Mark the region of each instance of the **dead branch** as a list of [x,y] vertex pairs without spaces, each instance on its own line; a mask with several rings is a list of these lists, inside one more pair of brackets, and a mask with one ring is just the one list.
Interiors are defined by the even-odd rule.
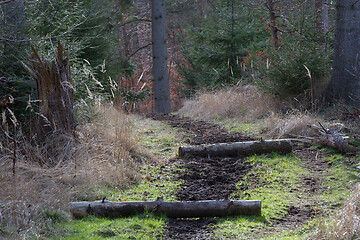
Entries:
[[12,166],[13,177],[15,177],[16,171],[16,163],[17,157],[16,155],[17,143],[16,139],[12,137],[0,126],[0,129],[9,140],[13,141],[14,146],[13,155],[13,168]]

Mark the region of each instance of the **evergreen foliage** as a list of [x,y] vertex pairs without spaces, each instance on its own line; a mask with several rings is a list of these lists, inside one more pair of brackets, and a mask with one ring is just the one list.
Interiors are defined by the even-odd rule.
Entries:
[[246,56],[246,50],[253,49],[260,49],[267,45],[265,38],[265,27],[258,21],[259,17],[259,12],[255,10],[251,14],[245,13],[239,4],[231,4],[235,1],[219,1],[217,8],[211,11],[209,17],[202,20],[199,26],[192,26],[188,29],[186,41],[183,48],[184,54],[187,61],[186,65],[180,66],[180,71],[184,78],[184,83],[191,91],[203,88],[213,88],[222,85],[230,84],[238,82],[243,76],[243,71],[241,64]]
[[[73,0],[69,1],[63,0],[56,1],[44,1],[26,2],[19,10],[24,17],[23,21],[15,22],[9,18],[9,22],[2,21],[0,29],[0,36],[4,38],[0,43],[0,47],[3,53],[0,57],[1,89],[0,109],[12,108],[18,117],[29,113],[25,112],[30,100],[36,100],[36,91],[34,81],[24,69],[21,63],[28,64],[32,52],[29,46],[34,46],[41,57],[49,61],[53,60],[56,55],[56,44],[59,39],[67,51],[70,59],[72,78],[76,100],[89,99],[89,91],[104,98],[112,97],[109,76],[114,78],[120,74],[132,72],[133,68],[118,63],[121,59],[113,54],[118,43],[116,35],[116,25],[121,17],[121,12],[114,12],[115,1],[99,0]],[[6,31],[7,25],[19,28],[22,33],[17,32],[10,36],[11,31]],[[130,5],[133,1],[121,1],[119,6],[124,9]],[[6,18],[5,6],[9,4],[4,4],[0,13],[1,18]]]
[[268,54],[268,69],[257,65],[257,68],[260,73],[256,79],[257,83],[265,90],[281,98],[304,96],[309,95],[309,91],[313,95],[315,91],[319,94],[319,88],[330,74],[332,59],[332,41],[333,37],[331,32],[324,35],[319,33],[315,26],[315,20],[314,16],[301,10],[295,21],[284,29],[286,33],[282,35],[280,47],[275,50],[273,47],[266,50]]

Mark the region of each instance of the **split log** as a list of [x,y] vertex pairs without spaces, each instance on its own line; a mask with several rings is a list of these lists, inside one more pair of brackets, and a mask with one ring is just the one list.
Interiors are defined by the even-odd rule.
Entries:
[[319,142],[319,143],[323,145],[337,150],[343,153],[352,155],[356,155],[360,150],[359,148],[353,147],[349,145],[347,141],[340,133],[335,130],[326,130],[326,133],[320,137]]
[[191,201],[171,202],[160,200],[154,201],[112,202],[108,201],[86,202],[71,202],[70,213],[76,218],[81,218],[90,215],[94,215],[100,217],[107,217],[111,218],[124,217],[144,212],[149,212],[158,215],[165,215],[170,218],[187,218],[210,217],[218,217],[244,215],[261,215],[261,201],[257,200],[244,200],[240,201],[234,200],[220,200],[198,201]]
[[179,148],[179,157],[193,157],[197,156],[204,157],[214,157],[218,156],[227,157],[233,157],[245,155],[260,154],[275,152],[288,153],[292,151],[292,143],[290,139],[280,139],[276,140],[249,141],[244,142],[226,143],[213,144],[209,145],[189,146],[183,146]]
[[345,136],[336,130],[332,129],[327,129],[319,122],[320,127],[318,127],[314,125],[308,126],[315,129],[319,131],[320,136],[317,141],[319,143],[324,146],[332,148],[346,154],[355,155],[359,152],[360,152],[360,149],[349,145],[348,142],[349,137]]

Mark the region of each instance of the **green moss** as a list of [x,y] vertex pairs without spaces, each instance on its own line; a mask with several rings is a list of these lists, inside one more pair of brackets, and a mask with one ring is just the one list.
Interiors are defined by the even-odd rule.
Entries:
[[160,197],[167,201],[176,201],[174,193],[176,193],[180,187],[182,181],[174,181],[173,166],[164,164],[158,165],[150,164],[150,163],[144,166],[140,171],[142,175],[142,179],[137,185],[133,186],[133,188],[125,190],[117,189],[109,188],[111,189],[103,189],[103,194],[108,199],[112,201],[148,201],[155,200]]
[[141,118],[137,120],[135,124],[137,128],[137,137],[139,142],[142,147],[153,154],[161,159],[167,159],[172,158],[177,155],[178,150],[179,146],[183,141],[182,136],[178,132],[178,131],[165,123],[148,119]]
[[[67,236],[65,239],[104,239],[108,238],[115,239],[160,239],[163,231],[166,218],[152,215],[152,214],[145,213],[139,215],[123,218],[111,220],[112,219],[89,217],[81,220],[77,220],[58,225],[58,229],[63,229]],[[181,181],[173,181],[172,167],[164,164],[160,165],[155,165],[149,164],[140,169],[143,176],[142,182],[130,189],[123,191],[111,188],[107,189],[103,189],[103,193],[109,201],[148,201],[155,200],[160,197],[167,201],[176,201],[174,193],[180,188]]]
[[259,126],[259,124],[253,123],[243,123],[234,121],[230,121],[232,122],[229,122],[221,124],[222,125],[230,132],[243,132],[248,134],[253,135],[259,134],[261,130]]
[[233,193],[233,198],[245,200],[262,200],[262,214],[258,217],[242,217],[225,219],[216,226],[216,232],[220,235],[234,238],[252,234],[253,232],[257,232],[262,228],[268,228],[271,221],[282,218],[287,214],[289,206],[297,204],[299,200],[296,193],[290,190],[300,187],[301,176],[309,172],[302,167],[299,159],[291,155],[282,156],[277,154],[267,154],[269,155],[251,156],[245,160],[254,166],[250,172],[243,178],[243,181],[238,183],[238,192]]
[[133,217],[113,219],[89,217],[79,220],[66,222],[66,224],[61,226],[66,233],[63,237],[55,238],[58,239],[78,240],[83,239],[127,239],[158,239],[162,236],[165,223],[167,218],[155,216],[151,214],[145,214]]
[[290,205],[294,205],[298,203],[297,193],[291,189],[300,189],[301,177],[309,172],[301,166],[299,159],[291,155],[283,156],[275,154],[270,155],[254,156],[246,160],[255,166],[245,177],[243,181],[238,184],[238,189],[248,189],[243,191],[239,190],[239,193],[242,199],[256,199],[262,201],[262,215],[267,222],[269,222],[273,219],[281,219],[287,214],[287,210]]

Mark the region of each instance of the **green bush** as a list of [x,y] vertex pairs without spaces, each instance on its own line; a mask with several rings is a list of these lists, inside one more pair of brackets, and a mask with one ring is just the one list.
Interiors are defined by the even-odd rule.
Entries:
[[259,12],[253,10],[252,14],[244,14],[244,9],[238,7],[234,9],[226,2],[218,2],[217,8],[209,12],[209,17],[202,20],[198,26],[192,26],[187,28],[185,40],[183,44],[183,53],[186,60],[179,64],[179,71],[183,78],[183,84],[192,92],[202,88],[211,89],[228,84],[236,83],[243,77],[243,70],[241,64],[246,55],[246,50],[263,48],[267,45],[266,40],[265,26],[258,21],[259,17]]
[[290,45],[286,46],[282,46],[282,48],[274,51],[269,55],[270,61],[269,69],[266,72],[265,80],[258,81],[259,84],[265,89],[282,98],[300,95],[303,94],[311,88],[320,83],[330,70],[330,62],[329,55],[324,52],[319,52],[308,46],[303,46]]

